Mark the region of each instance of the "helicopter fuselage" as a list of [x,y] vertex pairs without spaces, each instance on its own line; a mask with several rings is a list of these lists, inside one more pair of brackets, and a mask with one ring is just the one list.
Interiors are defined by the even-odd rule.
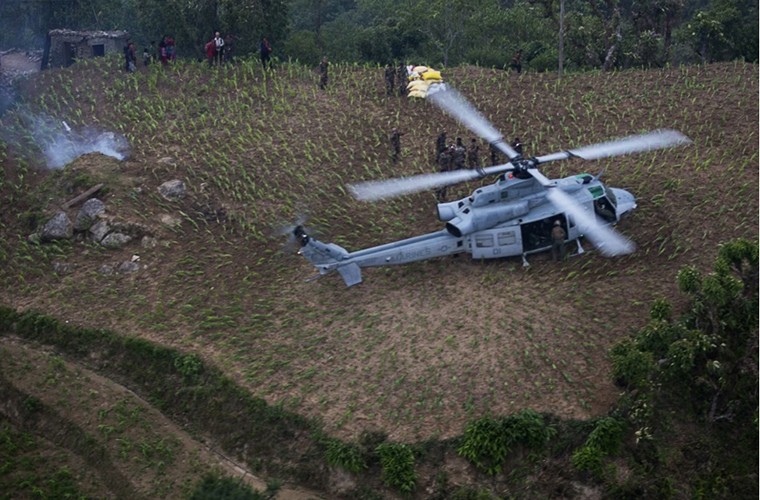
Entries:
[[348,286],[361,282],[360,268],[368,267],[407,264],[411,262],[460,253],[470,253],[474,259],[497,258],[526,255],[550,249],[552,244],[550,235],[554,221],[560,221],[569,242],[584,236],[573,217],[561,212],[547,200],[547,190],[560,189],[572,197],[583,210],[603,224],[616,224],[623,215],[636,208],[634,197],[623,189],[608,187],[591,175],[581,174],[553,181],[548,189],[533,178],[521,179],[505,175],[494,183],[477,189],[469,196],[453,202],[439,203],[437,207],[438,218],[447,225],[442,230],[353,252],[349,252],[336,245],[323,243],[308,236],[302,231],[296,234],[302,245],[301,253],[314,264],[321,274],[338,271]]

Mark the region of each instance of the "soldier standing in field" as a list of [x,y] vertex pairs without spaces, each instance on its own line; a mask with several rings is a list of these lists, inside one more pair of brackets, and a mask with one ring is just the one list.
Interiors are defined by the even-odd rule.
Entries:
[[471,138],[471,142],[467,151],[467,159],[469,168],[480,168],[479,148],[479,144],[475,138]]
[[386,90],[386,96],[392,96],[394,93],[395,69],[389,61],[385,68],[384,75]]
[[[453,169],[452,160],[453,162],[452,152],[454,147],[453,145],[449,147],[445,147],[438,156],[439,172],[448,172]],[[436,191],[436,197],[438,202],[446,202],[447,187],[443,186]]]
[[398,90],[399,96],[405,96],[407,91],[407,83],[408,74],[406,66],[401,62],[397,68],[396,73],[396,77],[398,81]]
[[328,75],[329,61],[325,55],[320,63],[319,68],[320,79],[319,82],[319,87],[322,91],[326,88],[328,81]]
[[494,166],[499,164],[500,160],[500,153],[498,149],[496,148],[494,144],[489,144],[489,148],[491,165]]
[[436,140],[435,153],[435,159],[436,163],[439,163],[441,153],[446,150],[446,131],[442,129]]
[[399,132],[395,127],[391,133],[390,140],[392,148],[392,160],[395,164],[399,160],[401,153],[401,136],[405,134]]
[[466,148],[465,148],[461,138],[457,137],[455,145],[453,151],[453,169],[461,169],[465,168],[466,162]]
[[519,137],[516,137],[511,145],[512,147],[518,155],[522,156],[523,154],[523,145]]
[[552,249],[552,256],[555,261],[560,261],[565,259],[565,245],[566,233],[564,229],[562,228],[560,220],[556,220],[551,231]]

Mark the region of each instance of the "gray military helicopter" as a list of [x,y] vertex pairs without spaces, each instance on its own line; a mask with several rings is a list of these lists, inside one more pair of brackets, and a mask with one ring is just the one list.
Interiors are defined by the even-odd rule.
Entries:
[[358,200],[375,201],[496,175],[498,179],[493,184],[480,187],[462,200],[437,204],[438,218],[445,223],[445,228],[435,232],[352,252],[332,243],[324,243],[308,235],[300,224],[292,232],[301,247],[299,251],[320,273],[317,277],[337,271],[349,287],[362,282],[361,268],[404,264],[416,261],[467,252],[477,259],[521,256],[526,267],[528,254],[549,250],[552,244],[550,234],[553,226],[558,220],[567,235],[566,242],[576,241],[579,253],[584,253],[579,238],[586,237],[604,256],[626,255],[636,250],[634,243],[610,227],[637,207],[635,197],[624,189],[609,187],[602,183],[599,175],[583,174],[552,180],[540,173],[537,167],[548,162],[573,158],[591,160],[659,149],[691,143],[689,138],[675,130],[660,130],[538,157],[525,158],[508,145],[501,134],[456,90],[445,84],[432,86],[426,98],[510,158],[508,163],[484,168],[443,172],[386,180],[365,182],[348,186]]

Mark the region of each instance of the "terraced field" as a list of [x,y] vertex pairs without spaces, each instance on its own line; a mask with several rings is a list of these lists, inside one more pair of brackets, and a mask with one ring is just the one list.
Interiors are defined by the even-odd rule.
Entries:
[[[590,163],[572,161],[546,165],[548,178],[605,169],[604,180],[635,193],[640,208],[618,228],[639,245],[636,254],[609,260],[592,251],[559,264],[537,255],[527,271],[517,259],[481,262],[463,256],[364,272],[365,283],[347,290],[336,275],[305,283],[314,270],[284,244],[278,229],[306,214],[321,238],[353,250],[437,229],[434,193],[424,193],[376,204],[359,203],[347,195],[347,183],[434,171],[433,144],[441,128],[468,141],[471,134],[426,102],[385,97],[381,68],[334,65],[328,90],[318,91],[316,73],[300,66],[282,65],[266,76],[254,60],[218,70],[183,62],[164,71],[156,66],[129,76],[119,72],[115,61],[104,60],[46,72],[25,85],[23,110],[64,120],[74,128],[88,125],[125,134],[132,146],[132,157],[122,162],[96,154],[84,156],[59,171],[45,171],[18,109],[3,116],[0,160],[3,164],[0,260],[0,302],[22,309],[34,308],[84,326],[105,327],[197,354],[215,364],[256,395],[295,412],[322,420],[330,434],[350,439],[367,430],[381,430],[397,441],[459,435],[468,419],[530,408],[564,417],[583,418],[604,414],[618,394],[610,379],[607,352],[612,345],[645,324],[652,299],[662,296],[675,300],[674,274],[684,263],[707,269],[720,242],[737,237],[758,237],[758,66],[738,63],[656,70],[568,75],[559,82],[554,74],[515,74],[473,67],[444,70],[444,77],[472,101],[507,137],[520,136],[529,155],[538,155],[658,128],[677,128],[695,141],[690,147]],[[83,240],[37,246],[26,238],[60,204],[99,182],[105,183],[107,213],[125,222],[142,224],[158,245],[146,248],[135,242],[119,250],[108,250]],[[190,193],[178,203],[159,196],[157,186],[170,179],[184,180]],[[104,275],[100,268],[127,260],[138,254],[141,267],[136,273]],[[402,160],[392,164],[388,135],[394,126],[404,132]],[[475,183],[450,189],[450,197],[469,194]]]

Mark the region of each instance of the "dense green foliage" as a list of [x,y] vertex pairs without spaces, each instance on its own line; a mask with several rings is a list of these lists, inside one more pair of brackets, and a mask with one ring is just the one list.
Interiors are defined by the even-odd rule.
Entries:
[[407,444],[398,443],[384,442],[376,447],[376,453],[378,454],[383,471],[383,479],[385,484],[402,492],[407,493],[414,491],[417,479],[417,475],[415,471],[415,463],[414,454],[411,448]]
[[551,437],[555,435],[556,430],[550,426],[546,425],[542,416],[534,411],[527,409],[517,414],[500,418],[484,417],[474,421],[467,425],[458,453],[470,461],[481,470],[491,475],[497,474],[501,471],[508,456],[513,453],[517,446],[521,445],[528,449],[541,449]]
[[[235,53],[242,54],[256,52],[260,36],[267,36],[275,43],[275,55],[282,59],[294,58],[315,65],[324,54],[336,61],[383,63],[394,59],[447,65],[476,64],[507,68],[515,51],[523,50],[523,66],[539,71],[557,69],[560,0],[515,0],[506,2],[494,0],[415,0],[408,2],[381,0],[364,1],[330,0],[315,2],[311,0],[201,0],[190,2],[175,0],[68,0],[44,1],[8,0],[0,5],[0,18],[8,23],[0,33],[0,47],[41,45],[41,40],[48,29],[61,27],[87,29],[127,29],[141,45],[167,34],[175,36],[181,56],[201,57],[203,44],[218,30],[235,35]],[[564,24],[565,69],[627,67],[739,59],[758,61],[758,4],[750,0],[651,0],[631,2],[620,0],[596,1],[566,0]]]
[[[696,456],[710,455],[691,480],[697,497],[756,495],[758,460],[757,440],[758,396],[758,243],[740,239],[721,245],[713,272],[705,276],[694,267],[685,267],[677,274],[679,289],[688,296],[690,307],[679,319],[670,319],[671,308],[661,301],[655,302],[650,323],[631,340],[616,346],[612,352],[614,371],[618,381],[629,388],[619,407],[633,427],[637,447],[642,450],[650,449],[649,466],[661,463],[657,456],[666,456],[673,427],[686,429],[696,425],[700,435],[687,445]],[[572,457],[575,465],[598,472],[601,465],[598,458],[583,448]]]
[[346,443],[336,439],[330,439],[327,444],[326,455],[327,462],[331,465],[342,468],[348,472],[357,473],[367,469],[367,465],[358,447],[350,443]]

